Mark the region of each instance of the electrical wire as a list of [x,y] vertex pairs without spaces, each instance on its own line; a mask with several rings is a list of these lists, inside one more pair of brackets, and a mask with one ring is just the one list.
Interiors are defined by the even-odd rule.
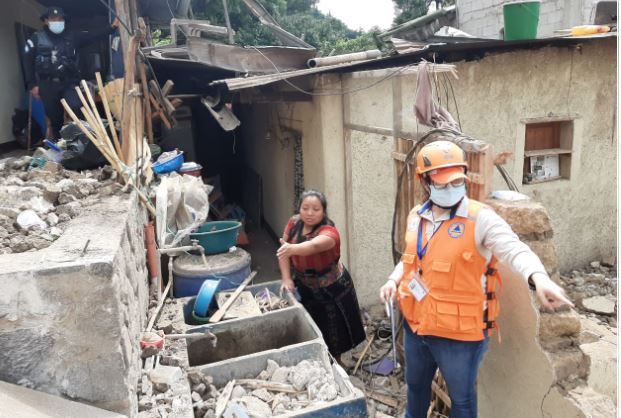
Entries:
[[[287,79],[277,80],[279,81],[283,81],[296,90],[302,93],[312,96],[332,96],[350,94],[365,90],[373,87],[385,81],[394,77],[409,68],[418,64],[419,63],[412,63],[401,67],[376,81],[366,86],[349,90],[329,92],[313,92],[305,90],[298,86],[292,83]],[[283,72],[277,67],[275,63],[264,54],[260,50],[254,46],[249,46],[254,49],[274,67],[278,74],[283,74]]]

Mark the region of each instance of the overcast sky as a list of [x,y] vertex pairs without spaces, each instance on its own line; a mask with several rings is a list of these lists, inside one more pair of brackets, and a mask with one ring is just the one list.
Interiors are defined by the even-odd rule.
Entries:
[[329,13],[333,16],[341,20],[349,27],[355,30],[360,28],[367,30],[374,26],[378,26],[382,29],[386,29],[390,27],[394,16],[394,8],[392,0],[320,0],[318,4],[319,10],[326,14]]

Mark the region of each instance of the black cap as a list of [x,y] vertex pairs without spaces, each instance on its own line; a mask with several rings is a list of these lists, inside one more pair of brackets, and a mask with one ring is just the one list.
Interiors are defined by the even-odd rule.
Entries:
[[65,13],[63,9],[59,7],[50,7],[45,10],[45,12],[39,18],[43,21],[48,18],[51,17],[55,16],[66,17]]

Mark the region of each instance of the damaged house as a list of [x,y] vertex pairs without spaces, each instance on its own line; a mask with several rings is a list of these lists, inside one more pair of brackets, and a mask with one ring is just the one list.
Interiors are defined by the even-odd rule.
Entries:
[[[190,0],[21,0],[3,15],[6,44],[0,45],[1,84],[8,93],[0,101],[0,149],[11,148],[13,108],[29,108],[20,64],[21,46],[40,25],[39,16],[46,6],[63,6],[74,29],[84,31],[110,23],[115,12],[124,24],[112,38],[80,51],[81,76],[92,85],[93,98],[84,88],[85,114],[69,118],[96,146],[110,166],[76,171],[51,161],[16,155],[0,161],[1,226],[6,232],[6,249],[19,240],[23,250],[0,253],[0,416],[39,417],[32,404],[48,402],[59,410],[95,417],[400,416],[406,400],[401,373],[379,381],[364,366],[365,355],[377,359],[390,339],[373,342],[385,315],[377,294],[399,255],[406,215],[421,197],[413,181],[412,147],[432,129],[416,120],[415,108],[421,63],[429,68],[434,100],[451,114],[474,145],[469,152],[471,196],[490,203],[542,260],[550,276],[569,290],[580,311],[540,312],[527,286],[503,266],[502,344],[492,340],[478,382],[480,416],[615,416],[616,396],[616,333],[616,199],[617,101],[616,32],[582,37],[555,36],[546,26],[546,37],[508,42],[496,38],[500,27],[466,37],[437,35],[432,18],[408,26],[417,39],[396,39],[398,31],[385,32],[383,50],[321,58],[310,44],[282,29],[257,0],[244,0],[245,7],[281,42],[274,46],[242,46],[234,43],[235,28],[193,18]],[[304,189],[322,190],[330,203],[329,214],[341,232],[341,258],[354,279],[369,339],[344,360],[347,371],[331,360],[319,329],[295,296],[279,294],[278,240]],[[473,2],[457,1],[441,18],[467,32]],[[222,250],[210,250],[216,229],[200,229],[205,222],[230,222],[234,240]],[[188,165],[178,175],[161,173],[159,154],[181,156]],[[432,415],[450,411],[450,400],[440,377],[436,379]],[[16,218],[29,209],[39,217],[40,230],[23,228]],[[171,44],[156,46],[150,36],[156,28],[170,33]],[[501,192],[508,190],[524,194],[527,200],[511,201]],[[608,311],[592,307],[593,298],[606,304]],[[90,119],[86,128],[75,119]]]

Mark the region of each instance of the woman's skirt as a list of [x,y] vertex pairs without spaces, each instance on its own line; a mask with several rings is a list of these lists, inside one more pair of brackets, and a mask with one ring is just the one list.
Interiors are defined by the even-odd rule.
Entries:
[[353,281],[347,270],[345,268],[340,278],[326,287],[312,288],[305,285],[299,280],[295,281],[301,297],[301,302],[318,326],[322,333],[325,341],[331,354],[336,356],[351,349],[362,342],[366,338]]

